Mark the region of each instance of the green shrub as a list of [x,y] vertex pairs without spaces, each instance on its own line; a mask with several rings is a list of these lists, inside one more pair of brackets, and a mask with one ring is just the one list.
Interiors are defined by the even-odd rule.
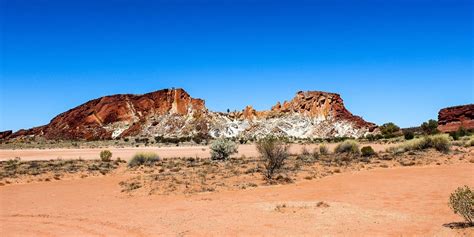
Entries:
[[289,146],[284,144],[273,138],[265,138],[257,142],[257,149],[263,159],[264,165],[263,163],[265,169],[263,171],[264,176],[268,179],[272,179],[275,173],[281,169],[284,165],[289,156],[288,150]]
[[405,131],[404,132],[404,136],[405,140],[412,140],[414,137],[414,133],[411,131],[407,131],[409,130]]
[[325,144],[321,144],[319,147],[319,152],[321,155],[325,155],[329,154],[329,149],[327,145]]
[[101,161],[106,162],[110,162],[112,157],[112,152],[108,150],[104,150],[100,152],[100,157]]
[[467,141],[465,146],[467,147],[471,147],[474,146],[474,138],[472,139],[471,139],[468,141]]
[[159,161],[160,159],[158,155],[152,152],[148,152],[146,153],[139,153],[135,154],[131,160],[129,161],[128,166],[129,167],[131,168],[144,165],[146,166],[150,166]]
[[455,141],[460,139],[462,137],[468,136],[470,133],[465,128],[461,126],[457,131],[449,133],[450,135]]
[[449,135],[454,139],[452,140],[456,141],[460,139],[459,133],[457,132],[450,132]]
[[235,143],[229,140],[221,138],[216,140],[210,145],[210,149],[211,157],[214,160],[224,160],[230,157],[230,155],[234,154],[238,152],[238,145]]
[[385,138],[390,138],[394,137],[396,133],[400,131],[400,128],[396,125],[394,123],[390,122],[391,123],[386,123],[379,127],[380,130],[382,134]]
[[369,141],[375,141],[376,139],[374,135],[373,134],[369,134],[364,137]]
[[449,136],[444,134],[439,134],[441,135],[436,135],[428,136],[421,138],[410,140],[405,142],[397,147],[393,147],[392,151],[397,151],[398,153],[403,152],[418,150],[424,150],[430,148],[434,148],[439,151],[442,152],[448,152],[450,149],[450,143]]
[[362,146],[361,152],[363,157],[370,157],[375,155],[375,153],[374,149],[370,146],[364,146],[363,148]]
[[455,192],[451,194],[449,201],[449,205],[452,210],[453,210],[455,214],[457,214],[461,216],[471,225],[473,225],[474,217],[474,191],[469,188],[468,186],[463,186],[465,187],[459,187]]
[[450,141],[447,135],[435,135],[435,136],[431,136],[427,138],[431,144],[431,148],[432,147],[441,152],[448,152],[450,149]]
[[427,135],[431,135],[439,133],[438,128],[437,130],[438,124],[439,123],[435,120],[432,120],[432,119],[427,122],[424,122],[421,126],[421,128],[423,132],[423,134]]
[[360,153],[359,149],[359,145],[356,141],[352,140],[347,140],[337,145],[335,149],[335,153],[341,153],[354,154],[358,154]]

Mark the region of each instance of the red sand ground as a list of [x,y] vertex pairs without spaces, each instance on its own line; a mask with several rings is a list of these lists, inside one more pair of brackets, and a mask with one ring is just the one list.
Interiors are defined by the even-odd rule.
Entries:
[[[249,190],[230,191],[187,196],[183,195],[163,196],[128,196],[120,192],[119,182],[124,178],[117,175],[71,180],[4,186],[0,188],[0,236],[294,236],[455,236],[459,235],[474,236],[474,229],[452,230],[442,225],[463,220],[452,213],[447,204],[449,195],[456,187],[467,184],[474,187],[474,164],[458,164],[456,165],[382,169],[341,174],[317,180],[306,181],[291,185],[260,187]],[[330,207],[317,206],[320,201],[327,203]],[[286,206],[276,210],[277,205]]]
[[[46,160],[62,158],[63,159],[76,159],[80,158],[85,159],[99,159],[99,153],[106,148],[95,149],[90,148],[86,149],[19,149],[15,150],[9,149],[0,149],[0,161],[12,159],[19,156],[24,161],[33,160]],[[159,156],[164,158],[183,157],[194,157],[205,158],[210,157],[209,148],[208,146],[188,146],[186,147],[151,147],[129,148],[108,148],[113,154],[115,158],[119,157],[125,160],[130,159],[135,153],[144,151],[149,152],[156,152]],[[239,145],[239,153],[234,156],[239,157],[243,155],[249,157],[257,157],[258,153],[254,145]],[[385,151],[390,145],[370,144],[376,152]],[[290,151],[293,153],[300,153],[303,145],[292,145]],[[318,145],[304,145],[309,151],[320,146]],[[332,151],[337,144],[328,144],[328,148]]]

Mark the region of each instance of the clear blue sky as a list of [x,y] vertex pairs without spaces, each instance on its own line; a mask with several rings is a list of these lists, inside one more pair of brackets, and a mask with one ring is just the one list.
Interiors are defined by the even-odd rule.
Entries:
[[278,101],[291,99],[298,90],[320,90],[340,93],[350,111],[378,124],[392,121],[404,127],[418,125],[427,119],[436,118],[439,108],[474,102],[473,55],[473,0],[437,0],[279,1],[182,1],[129,1],[70,0],[66,1],[24,0],[0,0],[1,45],[0,52],[0,130],[27,128],[45,124],[56,115],[91,99],[117,93],[144,93],[164,88],[184,87],[192,96],[205,99],[209,109],[219,111],[242,109],[249,103],[258,109],[268,109]]

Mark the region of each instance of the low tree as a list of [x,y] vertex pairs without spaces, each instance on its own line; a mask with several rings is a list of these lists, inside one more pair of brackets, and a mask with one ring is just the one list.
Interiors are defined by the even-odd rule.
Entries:
[[438,122],[436,120],[430,119],[430,120],[421,124],[421,128],[423,132],[423,134],[427,135],[431,135],[439,133],[439,130],[437,129],[438,125]]
[[391,138],[395,136],[396,134],[396,133],[400,131],[400,128],[395,124],[391,122],[387,123],[386,123],[381,126],[380,125],[380,130],[382,134],[385,138]]
[[265,177],[270,180],[274,177],[274,174],[280,170],[284,165],[289,156],[289,151],[288,153],[289,146],[282,143],[276,139],[271,137],[269,138],[262,139],[257,142],[257,149],[263,159],[265,169],[263,173]]

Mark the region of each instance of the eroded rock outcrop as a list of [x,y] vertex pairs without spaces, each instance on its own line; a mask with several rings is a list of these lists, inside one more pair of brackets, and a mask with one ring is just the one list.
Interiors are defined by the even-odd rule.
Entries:
[[12,130],[9,130],[5,131],[0,131],[0,140],[1,140],[8,138],[11,134],[12,136]]
[[157,136],[172,137],[186,137],[198,135],[209,135],[215,137],[260,137],[269,135],[284,136],[291,136],[303,138],[344,136],[353,137],[359,137],[371,132],[376,128],[375,124],[366,122],[360,117],[352,115],[344,106],[342,99],[338,94],[314,91],[304,92],[298,92],[292,100],[282,104],[278,103],[267,111],[257,111],[248,105],[242,112],[222,113],[208,111],[203,100],[192,98],[184,89],[166,89],[142,95],[132,95],[128,94],[108,96],[93,100],[61,114],[56,117],[47,125],[27,130],[21,130],[8,137],[32,137],[39,136],[48,139],[62,139],[71,140],[82,139],[89,140],[112,139],[123,137],[136,136],[153,137]]
[[94,140],[107,139],[119,137],[139,135],[146,126],[156,118],[158,119],[163,116],[172,116],[181,117],[196,113],[203,113],[207,111],[203,100],[191,98],[188,93],[181,89],[172,90],[166,89],[142,95],[132,95],[128,94],[108,96],[93,100],[61,114],[54,118],[48,125],[28,130],[21,130],[11,136],[15,137],[29,135],[37,135],[42,136],[47,139],[69,139],[73,140],[77,139]]
[[445,132],[450,132],[457,131],[461,127],[469,130],[474,128],[474,104],[465,105],[446,108],[439,111],[438,120],[438,130]]
[[367,122],[358,116],[355,116],[346,109],[342,99],[339,94],[316,91],[309,91],[305,92],[301,91],[297,93],[294,99],[289,102],[285,102],[282,107],[279,102],[272,109],[272,111],[282,113],[297,113],[324,120],[331,118],[335,120],[343,120],[353,122],[358,128],[367,127],[371,131],[376,128],[375,124]]
[[325,137],[359,137],[374,131],[377,126],[375,124],[367,122],[361,118],[350,113],[345,107],[342,99],[338,94],[316,91],[308,91],[304,92],[300,91],[296,95],[291,101],[286,101],[282,104],[279,102],[268,111],[257,111],[248,105],[242,112],[231,113],[231,120],[217,118],[218,122],[214,122],[210,132],[212,136],[221,136],[232,137],[236,136],[253,137],[260,137],[270,134],[278,136],[289,136],[302,138]]

